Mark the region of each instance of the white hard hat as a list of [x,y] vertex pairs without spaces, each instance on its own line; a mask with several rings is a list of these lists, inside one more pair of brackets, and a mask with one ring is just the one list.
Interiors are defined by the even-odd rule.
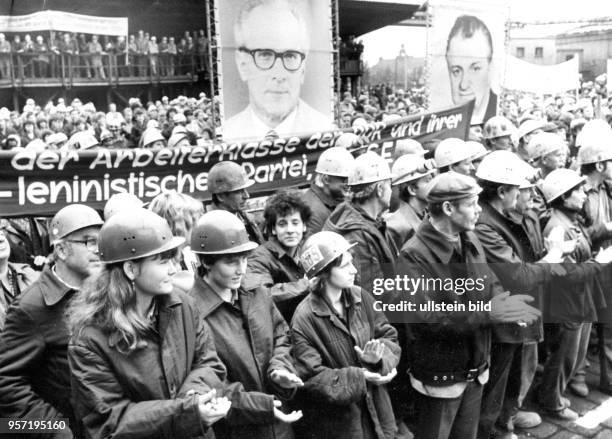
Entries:
[[393,155],[396,159],[406,154],[415,154],[419,155],[424,156],[427,152],[418,141],[413,139],[407,138],[405,139],[400,139],[396,141],[395,147]]
[[25,146],[25,150],[30,151],[39,152],[43,151],[47,149],[47,145],[40,139],[36,138],[31,141]]
[[479,179],[501,184],[519,186],[525,182],[525,174],[524,169],[519,164],[520,158],[515,154],[506,150],[498,150],[490,153],[483,159],[476,173],[476,175]]
[[609,124],[600,119],[594,119],[585,123],[579,134],[577,135],[575,143],[577,147],[582,147],[591,144],[601,144],[603,139],[609,140],[609,134],[612,130]]
[[91,148],[100,144],[92,133],[88,131],[80,131],[73,134],[67,144],[71,149],[80,149],[82,150]]
[[527,146],[527,152],[530,160],[536,160],[558,150],[568,148],[565,142],[558,134],[543,132],[535,135],[529,142]]
[[484,125],[483,134],[484,139],[491,139],[499,137],[507,136],[511,136],[515,134],[516,130],[514,126],[510,120],[502,116],[494,116],[489,119]]
[[435,149],[434,157],[437,168],[443,168],[471,158],[473,154],[471,149],[463,140],[456,138],[448,138],[441,141]]
[[608,133],[602,133],[597,142],[589,142],[581,147],[578,151],[578,161],[580,165],[602,162],[612,160],[612,132]]
[[585,178],[580,176],[576,171],[570,169],[563,168],[559,169],[556,169],[546,176],[541,185],[541,190],[547,203],[549,203],[565,193],[579,185],[585,181]]
[[348,179],[348,185],[352,186],[376,182],[391,179],[393,176],[386,160],[379,155],[371,151],[368,151],[355,159],[354,168]]
[[491,151],[487,150],[483,144],[479,142],[470,140],[466,141],[466,145],[470,148],[471,148],[472,152],[471,160],[477,160],[481,159],[490,153]]
[[360,141],[359,136],[353,133],[344,133],[338,137],[334,145],[336,147],[345,148],[349,149],[357,145],[359,145]]
[[315,172],[322,174],[348,178],[353,169],[355,160],[351,153],[346,149],[342,147],[331,147],[324,151],[320,156],[317,162]]
[[399,157],[394,163],[391,170],[394,177],[392,183],[394,186],[418,179],[427,175],[435,173],[436,169],[433,163],[424,159],[422,155],[416,154],[406,154]]
[[546,121],[540,120],[535,120],[532,119],[524,121],[519,127],[518,130],[518,138],[521,139],[526,135],[544,127]]
[[128,209],[139,208],[143,207],[144,203],[137,197],[131,193],[124,192],[120,192],[112,195],[106,203],[104,209],[104,220],[107,220],[113,215],[120,211]]

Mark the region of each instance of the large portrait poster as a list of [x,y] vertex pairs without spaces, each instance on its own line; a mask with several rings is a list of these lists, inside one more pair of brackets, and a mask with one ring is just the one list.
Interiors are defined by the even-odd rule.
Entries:
[[333,120],[333,74],[331,0],[216,0],[216,11],[219,46],[220,98],[222,104],[222,131],[224,139],[241,140],[291,135],[332,129]]
[[432,110],[464,103],[475,99],[475,107],[471,124],[480,124],[497,113],[499,90],[503,80],[505,57],[506,23],[509,17],[509,8],[495,2],[485,3],[466,1],[434,1],[430,3],[430,24],[427,36],[427,59],[428,71],[427,84],[429,92],[429,105]]

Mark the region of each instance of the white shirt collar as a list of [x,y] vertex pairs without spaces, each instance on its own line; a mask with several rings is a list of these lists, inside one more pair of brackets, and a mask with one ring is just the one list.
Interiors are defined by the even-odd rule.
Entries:
[[247,107],[248,116],[250,120],[250,125],[253,136],[263,138],[271,131],[276,132],[279,136],[283,136],[291,134],[295,132],[295,125],[299,104],[299,102],[293,110],[280,124],[273,128],[268,127],[255,113],[251,105]]

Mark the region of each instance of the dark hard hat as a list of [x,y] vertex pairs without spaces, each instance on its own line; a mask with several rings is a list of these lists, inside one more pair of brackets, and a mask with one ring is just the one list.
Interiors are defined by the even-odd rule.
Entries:
[[208,189],[213,194],[225,193],[240,190],[252,186],[255,182],[247,177],[246,173],[243,167],[233,162],[227,161],[223,161],[214,165],[210,170],[208,176]]
[[186,241],[184,237],[174,237],[167,221],[158,215],[144,208],[134,208],[118,212],[108,219],[100,231],[99,240],[99,254],[102,261],[106,263],[113,263],[142,258],[155,255],[178,247]]
[[259,246],[257,243],[250,241],[244,224],[236,215],[224,210],[214,210],[205,214],[199,219],[192,232],[191,237],[191,250],[196,253],[214,255],[239,253],[252,250]]

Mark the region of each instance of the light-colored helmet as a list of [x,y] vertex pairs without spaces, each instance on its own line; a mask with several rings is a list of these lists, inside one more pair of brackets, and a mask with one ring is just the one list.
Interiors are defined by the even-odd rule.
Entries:
[[576,187],[585,181],[585,178],[579,175],[576,171],[564,168],[556,169],[546,176],[541,185],[541,190],[547,203],[549,203],[569,191]]
[[98,213],[90,207],[82,204],[71,204],[59,210],[52,219],[50,223],[50,238],[51,244],[55,244],[59,240],[76,231],[89,227],[96,226],[101,226],[103,222]]
[[601,138],[609,135],[609,133],[612,129],[608,123],[603,120],[599,119],[593,119],[585,123],[582,129],[578,135],[577,134],[575,145],[580,148],[589,144],[597,144],[601,142]]
[[506,136],[513,136],[516,131],[514,126],[511,121],[506,118],[502,116],[494,116],[489,119],[484,125],[483,136],[484,139],[491,139]]
[[318,274],[326,267],[337,258],[341,256],[356,244],[350,244],[344,237],[337,233],[329,231],[323,231],[315,234],[308,238],[303,247],[299,258],[302,266],[308,277],[312,278]]
[[487,150],[483,144],[479,142],[470,140],[466,141],[466,145],[472,150],[472,156],[469,158],[474,161],[481,159],[490,153],[491,151]]
[[250,241],[244,224],[236,215],[224,210],[213,210],[201,216],[192,230],[190,246],[192,251],[199,254],[210,255],[216,255],[240,253],[252,250],[258,247],[257,243]]
[[608,134],[604,134],[599,138],[599,142],[590,142],[580,148],[578,152],[578,161],[580,165],[602,162],[612,160],[612,132]]
[[553,133],[541,132],[532,137],[527,146],[527,152],[530,160],[536,160],[556,151],[567,148],[566,142],[558,135]]
[[393,176],[386,160],[379,155],[371,151],[368,151],[355,159],[353,170],[348,179],[348,185],[351,186],[366,184],[391,179]]
[[463,140],[456,138],[448,138],[441,141],[435,149],[434,156],[437,168],[443,168],[471,158],[473,154],[472,149]]
[[112,216],[117,213],[124,210],[128,209],[139,208],[143,207],[144,203],[137,197],[133,193],[121,192],[112,195],[106,203],[104,209],[104,219],[107,220]]
[[521,139],[528,134],[539,129],[543,129],[546,121],[529,119],[525,121],[519,126],[518,131],[518,138]]
[[396,143],[393,155],[394,160],[404,155],[409,154],[415,154],[423,156],[426,155],[427,152],[422,146],[419,142],[413,139],[398,139]]
[[352,172],[355,160],[351,153],[346,149],[342,147],[332,147],[325,150],[320,156],[317,162],[315,172],[322,174],[347,178],[350,174]]
[[525,181],[525,174],[524,169],[518,164],[521,160],[517,155],[509,151],[503,150],[498,150],[490,153],[483,159],[476,173],[476,177],[480,179],[496,183],[515,186],[521,186]]
[[81,131],[72,135],[66,145],[68,147],[71,149],[78,149],[83,150],[87,149],[92,148],[99,145],[98,141],[93,134],[89,131]]
[[397,159],[394,163],[391,171],[394,176],[392,183],[393,186],[398,185],[415,180],[436,172],[435,164],[430,160],[425,160],[420,154],[405,154]]
[[336,140],[334,146],[340,148],[351,149],[360,144],[360,137],[353,133],[347,132],[339,136]]

